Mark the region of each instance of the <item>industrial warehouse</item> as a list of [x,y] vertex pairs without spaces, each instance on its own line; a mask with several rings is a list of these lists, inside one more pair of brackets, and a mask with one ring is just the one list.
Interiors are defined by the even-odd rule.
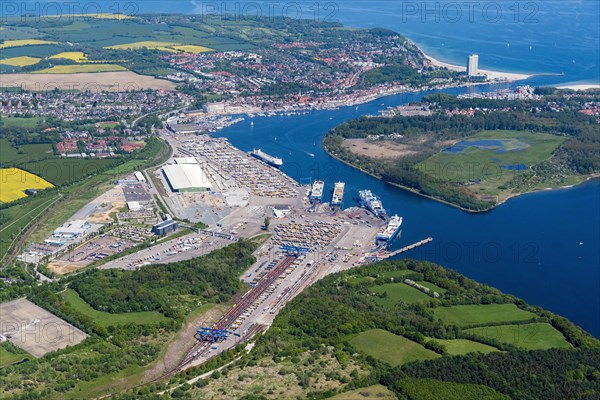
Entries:
[[207,176],[198,164],[177,164],[173,165],[167,165],[162,168],[162,170],[173,192],[199,192],[211,190],[212,186]]

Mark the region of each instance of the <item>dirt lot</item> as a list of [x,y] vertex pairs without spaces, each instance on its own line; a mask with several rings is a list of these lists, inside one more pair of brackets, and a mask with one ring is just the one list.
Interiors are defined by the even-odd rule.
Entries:
[[86,263],[78,263],[66,262],[58,260],[59,261],[53,261],[48,264],[48,269],[55,274],[62,275],[76,271],[86,266]]
[[118,212],[125,206],[126,202],[112,202],[110,209],[104,212],[96,213],[91,215],[88,219],[90,223],[99,223],[103,224],[113,222],[113,220],[110,215],[110,214],[114,212]]
[[0,313],[2,320],[0,327],[1,334],[5,336],[11,336],[10,341],[38,359],[48,353],[79,343],[85,339],[87,335],[83,332],[65,321],[25,299],[19,299],[6,303],[0,304]]
[[175,88],[175,84],[169,81],[155,78],[150,76],[140,75],[130,71],[124,71],[120,72],[87,73],[71,74],[3,74],[2,77],[1,87],[19,87],[23,89],[36,91],[49,90],[56,88],[64,90],[88,90],[92,92],[107,91],[117,91],[147,89],[157,89],[172,90]]
[[412,146],[395,143],[391,141],[369,141],[365,139],[345,139],[343,146],[353,152],[353,153],[379,159],[395,158],[410,155],[418,153],[410,149]]

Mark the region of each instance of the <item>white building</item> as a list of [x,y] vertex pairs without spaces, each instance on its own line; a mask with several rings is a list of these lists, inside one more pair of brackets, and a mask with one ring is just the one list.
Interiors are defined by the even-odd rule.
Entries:
[[194,192],[207,191],[212,189],[212,185],[204,172],[198,164],[176,164],[174,165],[165,165],[162,170],[171,188],[175,192]]
[[128,208],[131,211],[138,211],[142,210],[142,208],[141,204],[137,201],[129,201],[131,202],[127,202]]
[[478,55],[476,54],[471,54],[468,58],[467,71],[467,75],[470,76],[474,76],[478,75]]
[[175,164],[198,164],[198,160],[194,157],[176,157],[178,158],[174,158],[173,160]]
[[135,178],[140,182],[146,182],[146,180],[143,174],[139,171],[135,171],[134,174]]
[[86,220],[82,220],[80,219],[78,220],[69,221],[58,228],[53,232],[52,237],[56,239],[68,239],[70,240],[76,238],[85,234],[87,230],[91,228],[91,224]]

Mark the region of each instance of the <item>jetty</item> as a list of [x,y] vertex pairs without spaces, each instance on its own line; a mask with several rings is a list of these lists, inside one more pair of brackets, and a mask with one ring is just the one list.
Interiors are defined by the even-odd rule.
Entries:
[[397,250],[390,252],[386,252],[382,254],[374,254],[365,258],[368,260],[371,261],[379,261],[384,260],[414,249],[429,243],[433,241],[432,236],[427,238]]

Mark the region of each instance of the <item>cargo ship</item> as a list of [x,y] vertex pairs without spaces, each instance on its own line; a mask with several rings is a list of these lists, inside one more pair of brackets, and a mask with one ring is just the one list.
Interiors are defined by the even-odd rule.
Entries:
[[310,196],[310,200],[314,202],[315,201],[321,201],[323,195],[324,183],[324,182],[320,180],[317,180],[313,183]]
[[345,183],[343,182],[336,182],[334,186],[333,194],[331,202],[331,206],[339,206],[342,204],[344,193]]
[[364,190],[359,191],[359,202],[361,206],[365,208],[371,212],[377,217],[385,219],[387,218],[386,212],[383,208],[381,201],[369,190]]
[[378,232],[376,238],[379,241],[385,241],[389,243],[395,239],[400,230],[402,224],[403,218],[397,215],[393,215],[390,219],[386,226],[382,227]]
[[260,149],[255,149],[249,154],[252,156],[257,159],[258,159],[275,168],[279,169],[283,164],[283,160],[280,158],[274,157],[264,152]]

